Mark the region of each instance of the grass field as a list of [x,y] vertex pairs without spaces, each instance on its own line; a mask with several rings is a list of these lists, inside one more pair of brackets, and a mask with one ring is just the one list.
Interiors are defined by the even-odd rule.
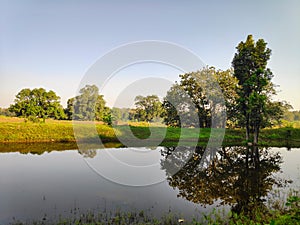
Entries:
[[[134,123],[130,125],[130,132],[127,125],[120,125],[112,127],[98,122],[94,123],[90,122],[76,122],[74,125],[72,121],[66,121],[48,120],[44,123],[40,123],[24,122],[23,118],[0,117],[0,118],[0,143],[31,143],[36,142],[41,143],[45,142],[62,143],[75,143],[76,139],[81,142],[92,142],[100,137],[103,143],[119,143],[119,136],[124,140],[132,141],[133,146],[135,142],[135,138],[146,139],[150,136],[155,140],[165,137],[161,145],[177,145],[180,138],[182,144],[188,144],[197,141],[199,145],[206,145],[209,138],[219,138],[219,137],[211,137],[211,133],[215,133],[218,135],[218,130],[213,131],[208,128],[197,129],[193,128],[178,128],[158,126],[151,126],[152,133],[147,123]],[[300,128],[295,128],[290,124],[286,127],[261,130],[260,141],[260,145],[273,146],[281,146],[300,147]],[[238,145],[243,143],[244,139],[244,130],[240,129],[226,129],[223,145]],[[75,139],[74,132],[77,134]]]

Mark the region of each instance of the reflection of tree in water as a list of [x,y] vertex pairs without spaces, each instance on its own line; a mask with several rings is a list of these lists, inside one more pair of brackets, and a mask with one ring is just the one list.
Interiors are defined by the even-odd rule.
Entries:
[[[259,149],[255,145],[251,147],[223,147],[216,153],[214,158],[208,166],[204,167],[200,164],[205,148],[199,147],[195,148],[185,147],[179,147],[180,149],[166,147],[162,152],[163,159],[161,163],[162,168],[166,171],[168,178],[169,185],[174,188],[178,188],[179,192],[178,197],[182,197],[195,203],[204,204],[213,204],[216,200],[220,200],[221,204],[227,204],[232,205],[232,210],[238,213],[243,211],[246,213],[250,212],[255,207],[264,207],[264,198],[272,188],[274,184],[278,184],[278,182],[272,175],[280,170],[280,166],[282,159],[279,153],[271,153],[268,148]],[[179,172],[175,173],[174,167]]]

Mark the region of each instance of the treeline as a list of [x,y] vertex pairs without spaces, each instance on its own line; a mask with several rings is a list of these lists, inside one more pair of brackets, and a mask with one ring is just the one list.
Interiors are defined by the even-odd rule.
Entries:
[[296,121],[300,121],[300,111],[286,111],[284,115],[283,119],[291,122]]
[[[135,108],[111,108],[107,107],[103,95],[100,95],[98,87],[94,85],[87,85],[81,89],[78,96],[68,99],[66,109],[60,103],[60,98],[53,90],[47,91],[43,88],[27,89],[23,89],[17,94],[13,104],[7,109],[0,109],[1,115],[22,117],[26,120],[35,121],[44,121],[48,118],[63,120],[102,121],[108,124],[131,121],[162,122],[169,126],[180,127],[210,127],[211,123],[213,110],[226,111],[226,122],[227,127],[238,127],[242,126],[239,122],[239,112],[237,106],[238,96],[237,92],[238,88],[238,81],[232,69],[224,71],[215,69],[214,67],[206,67],[199,71],[185,74],[179,75],[180,80],[173,85],[161,101],[157,95],[141,96],[135,97]],[[208,73],[211,76],[217,81],[224,98],[224,109],[219,108],[207,98],[207,94],[209,82],[205,77]],[[278,123],[282,117],[282,113],[274,113],[270,117],[269,123],[274,124]],[[284,119],[287,115],[294,114],[291,112],[286,112],[288,108],[284,103],[275,103],[282,107],[279,111],[285,112]],[[201,83],[197,81],[201,79]]]
[[135,109],[107,108],[103,95],[99,95],[99,89],[94,85],[87,85],[81,89],[79,95],[69,99],[65,110],[60,103],[60,97],[53,91],[47,91],[43,88],[33,89],[23,89],[16,96],[15,102],[8,109],[3,111],[6,115],[14,114],[19,117],[35,120],[50,118],[72,120],[93,120],[105,122],[109,124],[120,121],[163,121],[167,126],[196,127],[211,127],[213,120],[214,126],[241,127],[246,128],[246,139],[249,140],[250,136],[257,140],[260,128],[268,127],[280,122],[283,117],[296,120],[300,115],[296,113],[287,113],[291,106],[285,102],[273,101],[272,97],[276,94],[275,86],[272,81],[273,75],[267,64],[271,55],[271,50],[267,47],[267,43],[262,39],[255,41],[249,34],[245,42],[240,42],[236,48],[237,50],[232,61],[232,68],[227,70],[220,70],[213,67],[205,67],[198,71],[179,75],[179,81],[172,86],[163,99],[159,99],[156,95],[140,96],[135,97]]
[[[21,90],[15,97],[14,104],[11,104],[9,108],[0,108],[0,115],[21,117],[28,121],[38,122],[41,121],[45,122],[46,118],[61,120],[101,121],[102,121],[108,124],[119,121],[152,121],[161,116],[161,112],[157,109],[161,109],[161,104],[157,96],[147,97],[137,96],[136,101],[137,109],[123,108],[117,108],[115,107],[111,108],[107,107],[103,95],[99,95],[99,88],[95,85],[87,85],[79,91],[79,95],[72,98],[68,99],[66,108],[63,108],[60,102],[60,98],[53,90],[47,91],[43,88],[36,88],[32,89],[26,88]],[[144,104],[146,104],[153,109],[150,110],[146,109],[147,113],[142,109]]]

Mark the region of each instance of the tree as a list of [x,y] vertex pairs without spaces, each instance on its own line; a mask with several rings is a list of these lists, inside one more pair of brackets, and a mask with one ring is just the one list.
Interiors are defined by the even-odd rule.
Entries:
[[[167,125],[175,126],[196,127],[210,127],[211,123],[212,115],[216,117],[215,115],[222,114],[227,111],[228,120],[231,124],[235,124],[236,106],[235,108],[237,96],[236,92],[237,84],[237,80],[233,75],[233,70],[228,70],[224,71],[215,69],[214,67],[206,67],[196,72],[188,73],[179,76],[181,79],[179,85],[178,83],[174,84],[168,92],[163,102],[164,111],[164,120]],[[184,118],[185,122],[180,121],[179,115]],[[216,86],[220,86],[219,90]]]
[[[204,80],[202,75],[203,75],[204,70],[203,70],[195,72],[189,73],[188,73],[181,75],[180,76],[181,80],[180,81],[180,85],[190,98],[195,108],[196,108],[199,120],[199,126],[202,127],[210,127],[211,123],[211,115],[210,110],[209,101],[205,92],[205,88],[202,82],[200,85],[200,80]],[[190,113],[192,113],[191,110]]]
[[122,121],[126,122],[131,119],[130,118],[129,114],[130,110],[129,108],[120,108],[114,107],[111,109],[112,119],[115,123],[119,123],[117,122]]
[[74,97],[69,99],[68,98],[67,104],[67,108],[65,109],[65,113],[67,117],[68,120],[72,120],[72,117],[74,113],[74,105],[75,99]]
[[300,111],[290,111],[286,110],[284,113],[284,119],[291,122],[295,121],[299,121],[300,119]]
[[[271,100],[271,96],[275,94],[274,85],[271,81],[273,75],[271,71],[267,66],[267,62],[269,61],[271,54],[271,50],[267,48],[267,44],[263,39],[259,39],[256,43],[251,35],[248,35],[246,42],[240,42],[238,46],[236,47],[237,51],[234,56],[232,63],[234,70],[234,75],[238,80],[239,87],[238,92],[238,99],[239,121],[242,126],[246,128],[246,140],[250,140],[250,134],[252,134],[254,144],[257,144],[259,135],[259,129],[267,125],[266,119],[271,117],[274,110],[278,112],[280,111]],[[275,116],[279,117],[281,112]],[[276,106],[280,106],[278,102]]]
[[238,97],[237,92],[238,84],[238,80],[234,77],[232,68],[224,71],[222,70],[216,70],[215,68],[211,67],[211,69],[210,73],[214,74],[214,78],[216,79],[221,90],[224,98],[226,110],[227,120],[227,126],[232,127],[236,126],[237,120],[237,109],[236,105]]
[[68,99],[66,113],[67,114],[69,119],[80,120],[90,120],[88,121],[95,120],[109,122],[111,117],[109,108],[105,106],[105,100],[103,99],[103,95],[99,95],[99,90],[97,86],[93,85],[87,85],[78,92],[81,94],[73,98]]
[[39,88],[31,89],[27,88],[21,90],[16,96],[15,103],[10,106],[9,110],[14,113],[19,117],[23,117],[28,118],[28,117],[35,118],[41,118],[45,121],[46,118],[64,119],[65,115],[62,107],[60,103],[60,98],[55,92],[51,90],[47,92],[44,88]]
[[145,96],[138,95],[135,99],[136,112],[135,117],[138,121],[144,121],[151,122],[155,119],[158,119],[160,116],[162,112],[162,104],[159,99],[158,96],[154,95]]
[[10,111],[8,108],[0,108],[0,115],[11,117],[15,116],[15,113]]
[[182,86],[177,83],[175,83],[170,89],[167,93],[167,94],[163,101],[162,108],[163,106],[163,111],[162,116],[165,124],[169,126],[178,127],[193,127],[198,126],[199,122],[196,110],[195,109],[193,103],[186,92],[183,88]]

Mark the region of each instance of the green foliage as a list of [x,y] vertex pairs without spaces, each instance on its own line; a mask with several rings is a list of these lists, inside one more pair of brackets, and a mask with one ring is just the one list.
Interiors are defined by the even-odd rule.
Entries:
[[68,119],[79,120],[91,121],[95,120],[99,121],[103,121],[107,122],[111,124],[111,119],[110,110],[109,108],[105,106],[105,100],[103,99],[103,95],[99,95],[99,90],[97,86],[93,85],[87,85],[79,91],[80,95],[77,96],[68,100],[67,105],[66,114],[68,115]]
[[15,116],[15,113],[10,111],[8,108],[0,108],[0,115],[3,116],[11,116],[9,117]]
[[[223,126],[221,119],[225,111],[227,111],[228,123],[234,125],[236,112],[235,106],[237,96],[236,92],[237,84],[237,80],[233,75],[231,70],[221,71],[222,70],[217,70],[213,67],[206,67],[199,71],[180,75],[180,83],[175,83],[168,92],[163,102],[164,113],[163,115],[165,124],[171,126],[196,127],[210,127],[212,114],[216,120],[216,115],[220,116],[219,126]],[[215,87],[220,86],[220,91]]]
[[[192,125],[192,121],[190,121],[189,117],[185,116],[188,114],[189,110],[189,106],[191,103],[188,98],[181,86],[176,83],[171,87],[163,101],[162,107],[164,108],[162,115],[165,124],[172,127],[188,127]],[[180,116],[186,119],[180,119]]]
[[296,121],[300,121],[300,111],[285,111],[283,119],[291,122]]
[[116,123],[120,121],[127,122],[129,119],[130,121],[130,110],[132,109],[126,108],[121,108],[113,107],[111,110],[111,114],[112,120],[115,124]]
[[15,103],[10,106],[9,110],[19,117],[29,118],[29,120],[36,121],[32,117],[38,118],[42,118],[44,121],[46,118],[65,119],[65,115],[62,107],[60,104],[60,98],[55,92],[51,90],[47,92],[45,89],[41,88],[30,89],[26,88],[21,90],[16,96]]
[[134,118],[138,120],[138,121],[142,121],[153,122],[156,118],[156,120],[160,118],[162,111],[162,105],[157,95],[150,95],[148,96],[137,96],[135,99],[135,105],[136,107],[135,114]]
[[246,42],[240,42],[236,48],[237,52],[234,57],[232,63],[234,70],[234,75],[238,80],[239,87],[237,92],[238,98],[237,104],[238,108],[239,116],[238,120],[240,125],[246,128],[246,139],[250,140],[250,133],[252,133],[254,138],[254,142],[257,143],[260,128],[272,125],[272,121],[279,121],[282,117],[285,108],[288,107],[286,103],[280,102],[272,102],[271,99],[272,95],[276,94],[273,83],[271,81],[273,75],[271,71],[267,66],[267,62],[269,61],[271,54],[271,50],[267,48],[267,44],[263,39],[259,39],[256,43],[251,35],[248,35]]

